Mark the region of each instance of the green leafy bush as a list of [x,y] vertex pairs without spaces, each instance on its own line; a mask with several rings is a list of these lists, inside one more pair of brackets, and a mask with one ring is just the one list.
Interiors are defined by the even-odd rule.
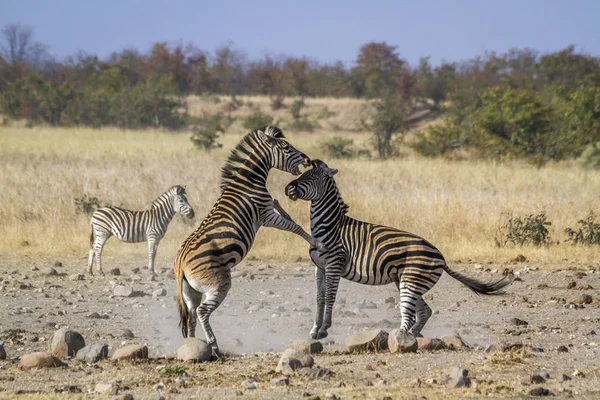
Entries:
[[193,133],[190,139],[195,147],[209,151],[215,148],[221,148],[222,144],[217,141],[220,135],[226,131],[233,121],[231,118],[226,118],[221,112],[216,114],[210,115],[205,114],[201,117],[197,118],[193,129]]
[[243,127],[248,130],[251,131],[263,126],[272,125],[275,123],[273,117],[266,114],[261,111],[257,111],[247,117],[246,118],[243,123]]
[[579,227],[575,230],[568,228],[564,229],[568,236],[567,240],[573,244],[596,245],[600,245],[600,222],[596,219],[597,217],[593,211],[590,211],[584,219],[578,221]]
[[290,112],[292,116],[293,119],[296,120],[301,118],[301,112],[305,105],[303,98],[299,98],[294,101],[290,107]]
[[275,111],[281,109],[285,108],[284,100],[285,100],[284,96],[275,96],[271,101],[270,105],[271,109]]
[[100,200],[96,197],[85,194],[83,196],[74,198],[75,210],[76,214],[82,214],[90,216],[96,210],[101,207]]
[[325,150],[329,157],[334,158],[352,158],[357,154],[352,150],[346,147],[353,145],[353,140],[340,137],[334,137],[329,140],[323,143]]
[[312,121],[307,117],[303,117],[303,118],[293,120],[293,121],[289,123],[288,127],[290,130],[297,131],[313,132],[317,127],[318,129],[318,125],[317,123]]
[[545,211],[537,214],[530,214],[524,217],[516,217],[509,213],[507,219],[495,235],[495,241],[497,246],[502,247],[509,243],[521,246],[526,244],[530,244],[536,246],[549,245],[551,242],[549,232],[547,228],[551,223],[547,218]]

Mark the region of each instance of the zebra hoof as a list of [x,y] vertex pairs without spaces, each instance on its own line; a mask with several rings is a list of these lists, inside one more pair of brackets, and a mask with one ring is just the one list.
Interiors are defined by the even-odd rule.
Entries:
[[318,332],[312,332],[312,330],[309,334],[310,338],[313,339],[317,339],[318,334],[316,333]]
[[328,335],[327,331],[318,331],[317,336],[316,334],[316,339],[322,339],[327,337]]
[[149,278],[148,280],[151,281],[156,281],[156,278],[157,276],[154,272]]
[[224,361],[224,357],[223,356],[220,352],[218,348],[213,348],[212,351],[211,361]]

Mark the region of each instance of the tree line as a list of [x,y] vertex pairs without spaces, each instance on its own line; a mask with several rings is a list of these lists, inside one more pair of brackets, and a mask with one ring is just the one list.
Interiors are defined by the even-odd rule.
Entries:
[[130,48],[115,52],[105,59],[82,52],[63,60],[57,60],[48,54],[47,47],[36,41],[31,29],[18,25],[7,25],[0,31],[0,112],[11,118],[27,119],[32,124],[41,122],[56,126],[82,125],[96,127],[112,125],[127,128],[160,127],[179,129],[192,125],[194,120],[186,113],[185,95],[267,95],[276,100],[284,96],[307,97],[351,97],[367,99],[375,116],[364,126],[374,133],[374,147],[381,158],[394,155],[392,136],[402,138],[411,129],[415,109],[427,109],[430,116],[443,115],[443,122],[405,141],[422,155],[455,157],[465,152],[482,157],[503,158],[527,158],[537,163],[595,153],[600,137],[600,59],[570,47],[551,53],[541,54],[532,49],[514,49],[502,54],[492,52],[467,60],[432,65],[428,58],[422,58],[418,65],[412,66],[401,57],[397,47],[386,43],[372,42],[360,46],[352,66],[341,62],[323,63],[304,57],[269,55],[253,60],[230,44],[209,52],[192,45],[169,45],[163,42],[155,43],[147,53]]

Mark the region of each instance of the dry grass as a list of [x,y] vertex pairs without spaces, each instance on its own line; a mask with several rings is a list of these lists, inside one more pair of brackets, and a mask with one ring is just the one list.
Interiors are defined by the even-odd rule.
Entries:
[[[189,222],[178,216],[173,222],[159,249],[159,256],[172,260],[180,244],[198,225],[218,196],[219,167],[244,130],[234,125],[222,139],[224,147],[209,154],[194,149],[189,139],[189,133],[175,134],[153,131],[138,131],[1,127],[0,135],[0,252],[42,254],[87,254],[89,223],[87,216],[76,215],[73,199],[86,193],[97,197],[103,202],[134,209],[144,209],[161,193],[173,184],[187,184],[191,204],[196,208],[197,220]],[[323,140],[338,135],[353,138],[358,146],[368,146],[369,134],[345,131],[333,132],[323,127],[312,134],[287,132],[290,141],[313,158],[322,158],[340,170],[337,181],[353,217],[404,229],[421,235],[436,245],[450,259],[506,262],[522,252],[530,261],[540,262],[562,260],[585,263],[596,262],[600,253],[598,247],[574,247],[563,243],[546,248],[496,248],[492,237],[505,211],[520,215],[545,211],[552,222],[551,235],[554,241],[564,241],[564,227],[571,227],[591,209],[596,209],[600,178],[596,173],[586,173],[571,163],[563,163],[538,169],[519,163],[496,164],[489,162],[454,162],[424,159],[413,155],[389,161],[367,160],[328,160],[322,149]],[[307,258],[307,244],[296,236],[276,230],[262,229],[250,257],[260,259],[286,259]],[[301,202],[294,203],[284,198],[283,188],[293,177],[275,170],[270,179],[270,191],[300,224],[309,229],[309,204]],[[347,108],[355,111],[361,106],[354,100],[319,99],[306,101],[315,110],[325,105],[336,114],[321,124],[326,126]],[[113,239],[108,245],[106,254],[146,254],[145,245],[119,244]],[[268,98],[244,98],[245,108],[250,101],[267,110]],[[203,98],[197,101],[201,104],[211,101]]]

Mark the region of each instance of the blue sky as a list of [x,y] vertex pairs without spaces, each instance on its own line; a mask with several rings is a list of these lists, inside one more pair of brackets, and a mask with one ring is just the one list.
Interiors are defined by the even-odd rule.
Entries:
[[104,57],[112,52],[134,47],[146,52],[155,41],[166,41],[170,43],[193,43],[202,49],[211,51],[224,44],[233,43],[237,49],[244,50],[252,60],[267,54],[283,54],[291,56],[308,56],[322,62],[341,61],[351,65],[361,44],[371,41],[382,41],[398,46],[399,54],[415,66],[421,56],[430,56],[434,65],[443,60],[456,61],[470,58],[488,51],[502,52],[515,47],[530,47],[542,52],[554,51],[573,44],[578,50],[600,56],[600,1],[592,0],[494,0],[332,1],[321,0],[287,1],[256,0],[250,1],[151,0],[0,0],[0,27],[12,22],[32,27],[37,40],[50,46],[50,53],[62,59],[81,50]]

